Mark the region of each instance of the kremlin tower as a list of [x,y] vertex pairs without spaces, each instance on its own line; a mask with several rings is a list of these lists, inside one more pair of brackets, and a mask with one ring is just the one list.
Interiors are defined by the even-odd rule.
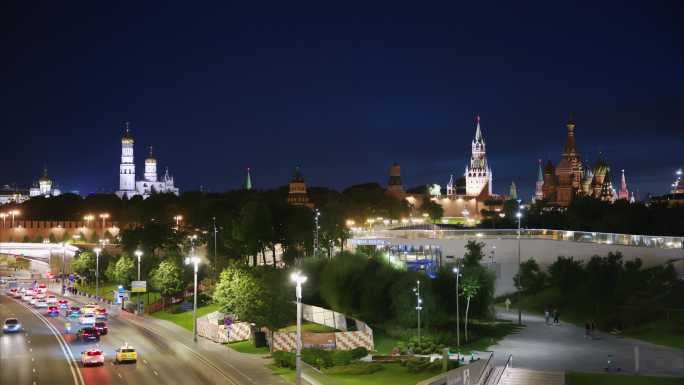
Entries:
[[491,169],[487,163],[485,142],[481,131],[479,114],[476,118],[476,133],[471,145],[471,157],[469,165],[465,168],[466,188],[466,196],[479,196],[486,187],[486,195],[492,195],[492,174]]
[[402,179],[401,181],[400,165],[395,161],[390,168],[390,175],[386,192],[389,195],[394,197],[399,200],[403,200],[405,198],[406,194],[403,188]]
[[542,168],[542,161],[540,158],[538,161],[538,168],[536,185],[535,192],[534,201],[542,200],[544,196],[543,197],[543,192],[544,178]]
[[621,178],[620,189],[618,195],[618,199],[622,199],[629,200],[630,195],[627,186],[625,176],[625,169],[621,170]]

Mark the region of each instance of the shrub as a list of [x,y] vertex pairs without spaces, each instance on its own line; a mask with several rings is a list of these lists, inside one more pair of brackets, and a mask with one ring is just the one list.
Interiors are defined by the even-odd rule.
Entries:
[[302,360],[308,364],[314,366],[318,368],[327,368],[333,366],[333,361],[331,352],[322,349],[314,348],[303,348],[302,351]]
[[350,351],[353,359],[360,359],[368,355],[368,350],[364,347],[359,347],[355,348]]
[[333,363],[335,366],[342,365],[347,365],[351,363],[355,358],[353,355],[352,351],[335,351],[333,352],[332,353],[332,359]]
[[271,354],[277,367],[288,368],[296,368],[296,357],[294,353],[287,352],[283,351],[276,351]]
[[327,369],[325,371],[326,374],[336,374],[359,375],[365,375],[374,373],[383,369],[381,364],[377,363],[356,362],[348,365],[342,366],[338,366]]

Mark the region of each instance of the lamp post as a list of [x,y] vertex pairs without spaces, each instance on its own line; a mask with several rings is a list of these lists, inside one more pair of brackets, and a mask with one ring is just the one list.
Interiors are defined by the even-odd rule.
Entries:
[[176,229],[179,230],[180,228],[180,220],[181,222],[183,218],[182,215],[176,215],[172,218],[176,221]]
[[0,213],[0,218],[2,218],[3,222],[3,228],[7,227],[6,226],[6,219],[8,215],[7,213]]
[[[140,281],[141,279],[141,258],[143,254],[143,253],[140,249],[136,249],[134,252],[135,256],[136,255],[138,263],[137,268],[138,266],[137,276],[137,280]],[[141,305],[140,300],[140,294],[138,293],[137,297],[138,301],[137,308],[138,308],[138,312],[140,312]]]
[[456,277],[456,302],[457,324],[457,347],[460,347],[460,325],[459,302],[459,278],[461,274],[460,269],[458,265],[452,269]]
[[422,303],[422,299],[420,296],[420,282],[421,281],[417,280],[417,286],[413,288],[413,290],[416,296],[416,308],[415,308],[417,312],[417,330],[418,344],[420,344],[421,334],[421,317]]
[[99,215],[100,216],[98,217],[102,219],[102,223],[103,235],[104,237],[104,230],[106,226],[106,219],[109,218],[109,214],[107,213],[103,213]]
[[96,253],[96,298],[99,298],[99,257],[102,250],[100,247],[96,247],[92,250]]
[[212,218],[213,222],[214,242],[214,265],[213,265],[215,274],[217,271],[217,236],[218,232],[216,224],[216,220],[215,216],[213,217]]
[[94,218],[94,216],[90,214],[86,215],[85,215],[83,219],[85,220],[88,227],[90,227],[90,223]]
[[[522,215],[521,211],[516,212],[516,217],[518,220],[518,228],[517,232],[518,244],[518,274],[519,280],[518,285],[521,286],[521,274],[520,275],[521,269],[521,239],[520,241],[521,235],[521,221]],[[518,287],[518,324],[522,326],[521,315],[521,294],[520,296],[521,287]]]
[[317,208],[314,211],[315,228],[314,229],[314,244],[313,249],[314,247],[314,257],[318,257],[319,241],[319,228],[320,230],[319,222],[320,212]]
[[196,256],[185,257],[185,264],[188,265],[192,264],[194,268],[194,283],[193,306],[193,341],[197,343],[197,321],[196,317],[197,303],[197,282],[198,266],[200,262],[200,258]]
[[12,210],[8,213],[10,213],[12,219],[11,223],[11,227],[14,228],[15,224],[15,216],[19,216],[20,215],[20,211],[15,209],[16,210]]
[[296,385],[301,385],[301,358],[302,340],[301,329],[302,307],[301,298],[302,300],[302,284],[306,282],[307,277],[298,272],[294,272],[291,276],[291,280],[296,283],[297,316],[296,343]]

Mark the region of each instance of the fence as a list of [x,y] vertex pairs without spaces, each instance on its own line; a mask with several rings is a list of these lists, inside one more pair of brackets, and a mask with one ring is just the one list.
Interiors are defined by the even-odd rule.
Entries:
[[223,343],[241,341],[249,339],[251,336],[251,324],[244,322],[238,322],[227,326],[222,323],[225,314],[218,312],[214,312],[197,319],[197,329],[198,335],[218,343]]

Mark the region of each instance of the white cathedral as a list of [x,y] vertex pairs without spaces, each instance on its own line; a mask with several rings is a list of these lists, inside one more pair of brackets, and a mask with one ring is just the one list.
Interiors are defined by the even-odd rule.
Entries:
[[121,140],[122,146],[122,151],[120,169],[120,184],[119,189],[115,194],[120,198],[129,198],[139,195],[145,199],[154,194],[161,193],[170,193],[178,195],[180,190],[174,186],[174,180],[169,174],[167,167],[165,173],[162,179],[158,181],[157,172],[157,161],[152,152],[152,147],[150,147],[150,152],[148,157],[145,161],[144,176],[143,180],[135,180],[135,174],[134,151],[134,140],[130,133],[129,123],[126,123],[125,133]]

